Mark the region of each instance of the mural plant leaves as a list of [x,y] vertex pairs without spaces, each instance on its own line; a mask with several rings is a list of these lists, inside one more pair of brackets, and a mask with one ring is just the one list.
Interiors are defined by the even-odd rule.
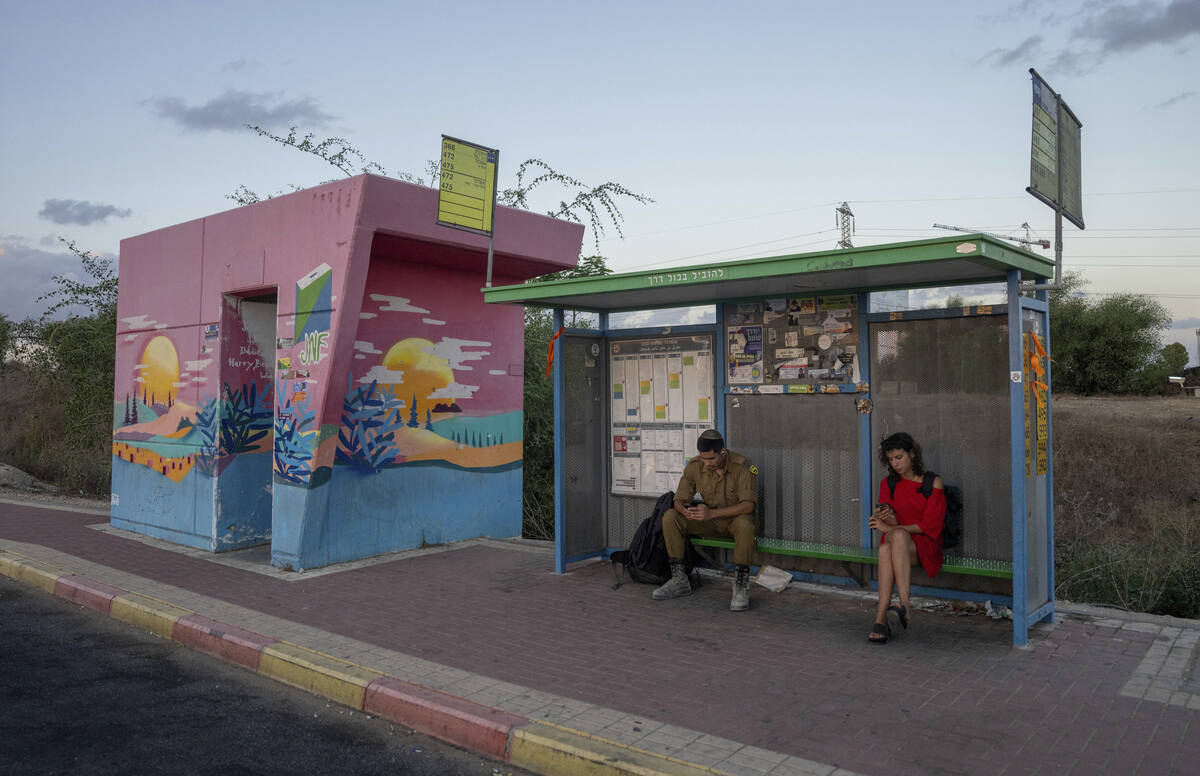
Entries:
[[210,476],[216,474],[217,462],[219,454],[218,437],[218,422],[219,400],[215,397],[202,399],[196,415],[195,425],[200,436],[201,444],[195,455],[195,467],[201,472]]
[[225,383],[225,399],[223,403],[220,422],[221,455],[242,453],[254,450],[254,444],[272,431],[274,414],[273,407],[267,402],[268,396],[265,391],[259,395],[257,382],[252,380],[249,384],[243,384],[236,392],[229,383]]
[[[307,484],[312,473],[313,447],[310,430],[315,421],[315,411],[309,410],[309,400],[306,395],[300,402],[294,402],[290,396],[281,407],[274,426],[274,469],[276,476],[288,482],[301,485]],[[277,395],[283,395],[284,383],[277,383],[276,389]]]
[[405,405],[390,390],[382,389],[374,379],[369,385],[355,388],[352,376],[348,378],[348,389],[344,401],[335,462],[349,465],[368,472],[377,472],[389,464],[398,462],[403,459],[394,446],[397,431],[404,426],[400,411]]

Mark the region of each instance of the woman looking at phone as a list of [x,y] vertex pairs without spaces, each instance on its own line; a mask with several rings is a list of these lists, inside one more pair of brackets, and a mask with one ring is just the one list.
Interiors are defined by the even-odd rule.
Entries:
[[[889,477],[881,481],[878,504],[869,519],[869,527],[882,533],[878,556],[878,602],[875,621],[867,640],[874,644],[886,644],[892,634],[887,614],[894,611],[901,626],[907,629],[912,567],[919,562],[929,577],[936,576],[942,565],[942,534],[946,504],[942,479],[935,476],[932,490],[927,498],[921,491],[925,470],[920,447],[908,433],[899,432],[885,437],[880,444],[880,461],[888,468]],[[893,584],[899,597],[899,606],[891,604]],[[889,478],[895,482],[893,491]]]

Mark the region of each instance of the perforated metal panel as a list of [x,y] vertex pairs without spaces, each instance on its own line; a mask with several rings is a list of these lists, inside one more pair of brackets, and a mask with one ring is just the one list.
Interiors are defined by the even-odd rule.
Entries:
[[760,502],[759,507],[760,535],[773,538],[848,545],[858,545],[861,532],[859,485],[859,423],[853,395],[737,395],[725,397],[727,447],[746,455],[759,467]]
[[[1037,424],[1038,402],[1031,396],[1027,410],[1029,414],[1029,438],[1027,442],[1032,456],[1031,460],[1033,476],[1026,478],[1026,602],[1028,610],[1036,609],[1049,600],[1048,553],[1046,549],[1048,536],[1047,495],[1047,476],[1035,474],[1039,469],[1039,447],[1037,443]],[[1045,334],[1043,314],[1030,310],[1022,310],[1022,333],[1031,331],[1044,338]]]
[[609,521],[608,526],[608,546],[613,547],[628,547],[637,528],[643,520],[651,514],[657,498],[640,497],[618,494],[608,494]]
[[603,549],[605,532],[605,502],[602,495],[606,490],[606,420],[604,413],[605,359],[590,354],[593,344],[601,343],[598,338],[563,335],[561,353],[565,387],[562,406],[564,434],[562,441],[563,446],[565,519],[564,524],[564,544],[568,557]]
[[[1009,427],[1007,318],[1001,315],[876,323],[869,327],[871,350],[872,439],[875,446],[886,433],[908,431],[922,447],[927,468],[939,473],[946,483],[960,486],[964,497],[964,531],[962,544],[953,553],[971,557],[1001,560],[1012,560]],[[873,454],[873,496],[887,470]]]

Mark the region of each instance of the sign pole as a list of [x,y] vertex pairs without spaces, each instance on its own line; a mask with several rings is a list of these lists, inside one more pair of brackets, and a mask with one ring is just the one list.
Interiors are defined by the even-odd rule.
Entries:
[[[486,276],[485,283],[485,287],[492,287],[493,253],[494,235],[489,235],[488,252]],[[1058,224],[1061,231],[1061,218]]]

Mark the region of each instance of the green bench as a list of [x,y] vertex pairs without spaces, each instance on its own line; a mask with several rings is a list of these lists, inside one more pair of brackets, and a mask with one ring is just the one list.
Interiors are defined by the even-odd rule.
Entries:
[[[877,551],[869,548],[777,539],[757,538],[756,549],[762,553],[826,559],[851,563],[878,564]],[[952,555],[944,555],[942,572],[1010,579],[1012,575],[1012,563],[1008,561],[974,558]],[[691,541],[694,546],[730,550],[734,548],[734,540],[719,538],[691,537]]]

